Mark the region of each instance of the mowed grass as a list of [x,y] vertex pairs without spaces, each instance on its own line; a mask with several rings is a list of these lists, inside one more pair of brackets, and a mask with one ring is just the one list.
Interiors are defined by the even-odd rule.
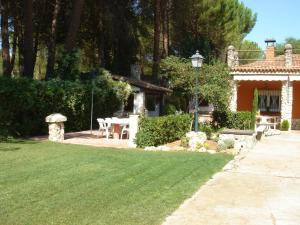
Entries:
[[146,152],[134,150],[126,150],[106,149],[75,145],[67,145],[44,142],[22,141],[14,141],[9,143],[0,143],[0,224],[11,225],[16,224],[25,225],[68,224],[72,225],[79,224],[98,224],[111,225],[126,224],[130,225],[159,224],[181,204],[185,199],[189,197],[205,182],[215,173],[221,169],[233,157],[226,155],[212,155],[199,153],[177,152]]

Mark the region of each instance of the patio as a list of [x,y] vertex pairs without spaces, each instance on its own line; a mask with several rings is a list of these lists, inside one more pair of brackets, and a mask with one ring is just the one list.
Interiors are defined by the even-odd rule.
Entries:
[[[104,137],[98,137],[99,130],[93,130],[92,135],[90,131],[85,131],[66,133],[65,136],[65,140],[61,143],[68,144],[86,145],[89,146],[102,147],[117,148],[128,149],[129,147],[129,140],[127,139],[115,139],[109,138],[111,139],[107,139]],[[41,136],[39,137],[34,137],[33,140],[44,141],[44,140],[48,140],[48,136]]]

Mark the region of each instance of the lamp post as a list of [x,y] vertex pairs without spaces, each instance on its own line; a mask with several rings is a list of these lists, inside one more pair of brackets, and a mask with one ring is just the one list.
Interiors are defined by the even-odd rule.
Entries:
[[96,71],[93,71],[91,74],[92,89],[91,92],[91,107],[90,122],[90,132],[92,135],[93,127],[93,119],[94,103],[94,89],[95,83]]
[[198,93],[199,89],[198,88],[200,69],[201,68],[203,63],[203,59],[204,59],[202,55],[200,55],[198,49],[195,54],[191,57],[192,65],[196,70],[196,76],[195,93],[195,132],[198,132]]

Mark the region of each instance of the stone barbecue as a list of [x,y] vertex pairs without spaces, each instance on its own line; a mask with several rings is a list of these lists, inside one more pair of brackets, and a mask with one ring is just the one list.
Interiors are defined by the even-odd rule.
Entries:
[[63,115],[58,113],[54,113],[56,114],[52,114],[46,117],[45,121],[48,123],[49,133],[49,138],[47,138],[51,141],[58,142],[60,142],[64,140],[64,122],[66,122],[68,118]]

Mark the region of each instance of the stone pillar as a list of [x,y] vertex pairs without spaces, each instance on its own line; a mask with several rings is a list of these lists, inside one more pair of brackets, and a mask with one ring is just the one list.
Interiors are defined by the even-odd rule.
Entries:
[[64,122],[67,121],[67,118],[61,114],[52,114],[48,116],[45,119],[48,124],[49,131],[49,135],[48,139],[51,141],[58,142],[60,142],[64,140]]
[[136,134],[138,131],[138,124],[139,116],[137,115],[130,115],[129,118],[129,141],[128,146],[132,148],[136,148],[135,140],[136,136]]
[[227,63],[230,69],[231,68],[232,68],[236,66],[239,66],[239,60],[238,53],[235,48],[235,47],[231,45],[228,47],[227,54]]
[[237,97],[238,85],[237,81],[234,81],[233,86],[232,95],[230,101],[230,109],[232,112],[236,112],[237,110]]
[[286,120],[289,122],[291,129],[292,121],[292,112],[293,94],[293,83],[289,81],[284,81],[282,82],[281,101],[281,121]]
[[136,114],[140,114],[144,113],[145,107],[145,93],[143,92],[138,92],[140,93],[135,93],[134,96],[134,106],[133,113]]
[[285,66],[287,67],[291,67],[293,64],[293,56],[292,45],[290,44],[286,44],[285,47]]

